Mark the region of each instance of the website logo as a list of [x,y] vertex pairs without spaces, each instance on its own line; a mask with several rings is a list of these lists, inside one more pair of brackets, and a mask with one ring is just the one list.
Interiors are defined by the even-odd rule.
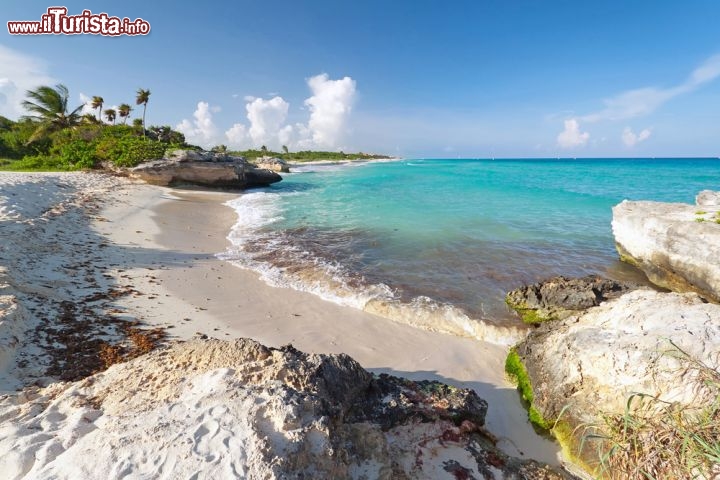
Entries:
[[8,34],[15,35],[66,35],[87,34],[109,36],[117,36],[126,35],[130,36],[141,35],[147,35],[151,29],[150,23],[140,18],[133,20],[111,16],[105,13],[94,14],[89,10],[84,10],[78,15],[68,15],[67,7],[49,7],[46,13],[42,15],[40,21],[7,21]]

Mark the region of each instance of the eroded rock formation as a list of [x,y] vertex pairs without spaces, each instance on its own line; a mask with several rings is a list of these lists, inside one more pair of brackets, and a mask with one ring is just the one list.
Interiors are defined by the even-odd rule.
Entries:
[[429,479],[485,478],[554,479],[568,476],[536,462],[508,457],[494,447],[492,436],[483,427],[487,404],[471,390],[459,389],[435,382],[414,382],[386,375],[375,377],[346,355],[317,355],[301,353],[290,346],[276,350],[247,339],[233,341],[199,340],[175,344],[76,383],[52,385],[43,390],[0,400],[0,416],[3,420],[0,438],[0,470],[6,478],[115,478],[131,471],[137,477],[278,479],[282,478]]
[[704,191],[698,195],[698,205],[641,201],[624,201],[613,208],[612,227],[618,252],[623,260],[640,268],[653,283],[671,290],[681,292],[693,291],[713,301],[720,301],[720,222],[720,208],[716,192]]
[[242,157],[231,156],[223,153],[201,152],[190,150],[176,150],[167,154],[166,158],[147,161],[129,170],[129,175],[153,184],[165,186],[179,184],[189,184],[213,187],[238,188],[242,189],[267,185],[281,181],[282,177],[275,172],[255,166]]
[[537,323],[549,320],[562,319],[599,304],[604,301],[617,297],[639,287],[634,284],[607,279],[599,276],[588,276],[580,278],[559,277],[555,277],[533,284],[521,287],[508,293],[506,303],[512,308],[516,310],[527,323]]
[[[532,407],[546,420],[552,422],[559,417],[573,429],[579,426],[602,424],[604,414],[623,414],[631,395],[638,393],[656,397],[661,401],[692,407],[704,407],[715,401],[716,390],[710,387],[697,365],[703,364],[711,368],[718,368],[720,345],[720,306],[705,302],[695,293],[663,293],[648,289],[639,289],[564,320],[544,323],[530,332],[525,340],[516,346],[515,350],[526,371],[532,390]],[[583,429],[574,430],[579,436]]]
[[284,160],[274,157],[264,156],[255,159],[255,164],[258,168],[270,170],[276,172],[287,173],[290,171],[289,166]]

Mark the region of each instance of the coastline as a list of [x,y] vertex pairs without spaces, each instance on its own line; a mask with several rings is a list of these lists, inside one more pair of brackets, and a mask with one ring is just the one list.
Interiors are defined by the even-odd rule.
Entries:
[[255,272],[244,270],[214,257],[229,245],[225,237],[236,220],[234,210],[222,204],[236,195],[216,192],[170,190],[159,187],[142,186],[127,202],[108,206],[102,213],[116,224],[105,232],[114,244],[139,246],[137,254],[152,260],[150,264],[124,272],[145,296],[124,297],[117,303],[151,325],[169,327],[170,338],[187,339],[198,333],[221,339],[248,337],[267,345],[277,347],[290,343],[297,348],[310,353],[347,353],[370,371],[398,375],[414,380],[438,380],[459,387],[472,388],[489,403],[486,428],[500,439],[499,447],[511,455],[557,464],[559,449],[556,444],[537,435],[530,425],[515,388],[506,380],[503,368],[506,352],[503,347],[475,340],[427,331],[401,324],[354,309],[327,302],[307,293],[285,288],[270,287],[260,280]]

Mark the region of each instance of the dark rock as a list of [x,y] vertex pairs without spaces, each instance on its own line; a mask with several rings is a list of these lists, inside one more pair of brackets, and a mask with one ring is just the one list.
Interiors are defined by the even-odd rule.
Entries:
[[129,170],[130,176],[141,179],[152,184],[167,186],[179,184],[188,184],[212,187],[237,188],[241,189],[264,186],[281,181],[282,177],[275,172],[257,167],[242,157],[231,156],[223,153],[207,152],[188,150],[176,150],[168,153],[164,159],[147,161]]
[[597,305],[607,300],[618,297],[639,287],[637,284],[612,280],[597,276],[588,276],[580,278],[570,278],[559,276],[516,289],[508,293],[506,301],[509,306],[518,312],[526,323],[537,323],[548,320],[562,319]]

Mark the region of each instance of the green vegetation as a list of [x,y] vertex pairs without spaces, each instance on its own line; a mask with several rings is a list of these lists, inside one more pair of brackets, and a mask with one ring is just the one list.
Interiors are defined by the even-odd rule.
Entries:
[[[53,87],[43,86],[27,92],[28,99],[22,103],[30,114],[17,122],[0,116],[0,170],[33,171],[65,171],[96,168],[105,164],[121,167],[132,167],[144,160],[162,157],[168,148],[188,148],[183,135],[167,126],[154,126],[144,130],[142,122],[134,122],[132,127],[125,125],[133,109],[125,102],[116,109],[102,110],[104,99],[98,95],[92,98],[90,106],[97,111],[97,115],[92,114],[80,115],[82,105],[69,112],[68,107],[69,91],[63,84]],[[140,89],[136,102],[143,105],[145,113],[150,91]],[[122,125],[114,125],[118,116],[122,121]],[[101,114],[105,118],[110,125],[101,122]]]
[[516,384],[522,400],[528,412],[528,419],[538,433],[552,435],[559,443],[563,451],[564,457],[587,471],[593,470],[577,455],[579,441],[576,434],[576,430],[571,427],[569,423],[561,418],[565,412],[564,407],[557,419],[546,419],[533,404],[534,396],[530,379],[526,369],[515,347],[512,347],[507,355],[505,366],[505,371],[510,379]]
[[698,218],[695,218],[695,222],[696,222],[700,223],[705,222],[705,218],[700,217],[696,217]]
[[250,160],[264,156],[270,156],[279,158],[288,161],[300,162],[321,161],[335,161],[368,160],[389,158],[385,155],[369,154],[360,152],[358,153],[352,153],[321,151],[306,151],[290,152],[285,145],[282,152],[274,152],[262,147],[259,150],[255,149],[240,151],[233,151],[228,153],[242,156]]
[[695,212],[695,215],[704,215],[708,213],[705,211],[700,210]]
[[542,415],[533,405],[534,395],[529,377],[516,348],[512,347],[509,352],[505,364],[505,371],[513,382],[515,382],[522,398],[528,407],[528,417],[533,426],[543,432],[548,432],[553,428],[554,420],[545,419]]
[[602,424],[593,426],[597,432],[587,436],[597,442],[597,452],[600,463],[597,471],[599,478],[617,479],[634,478],[652,479],[669,478],[714,478],[720,461],[720,374],[718,370],[689,357],[686,353],[673,344],[677,354],[689,367],[688,375],[697,374],[709,389],[715,400],[701,408],[692,408],[676,403],[665,402],[654,396],[639,393],[631,395],[622,414],[605,415]]
[[506,304],[513,310],[516,311],[524,323],[529,324],[536,325],[547,321],[554,320],[554,318],[542,315],[538,309],[530,308],[523,304],[514,303],[508,293],[505,299]]
[[110,164],[120,167],[132,167],[145,160],[162,157],[167,149],[185,148],[184,136],[168,127],[151,127],[146,139],[138,128],[122,125],[106,125],[94,123],[87,123],[46,135],[42,140],[30,143],[24,141],[32,130],[33,126],[18,122],[5,131],[0,131],[0,156],[4,158],[0,163],[0,170],[37,171],[66,171],[97,168],[103,164]]

